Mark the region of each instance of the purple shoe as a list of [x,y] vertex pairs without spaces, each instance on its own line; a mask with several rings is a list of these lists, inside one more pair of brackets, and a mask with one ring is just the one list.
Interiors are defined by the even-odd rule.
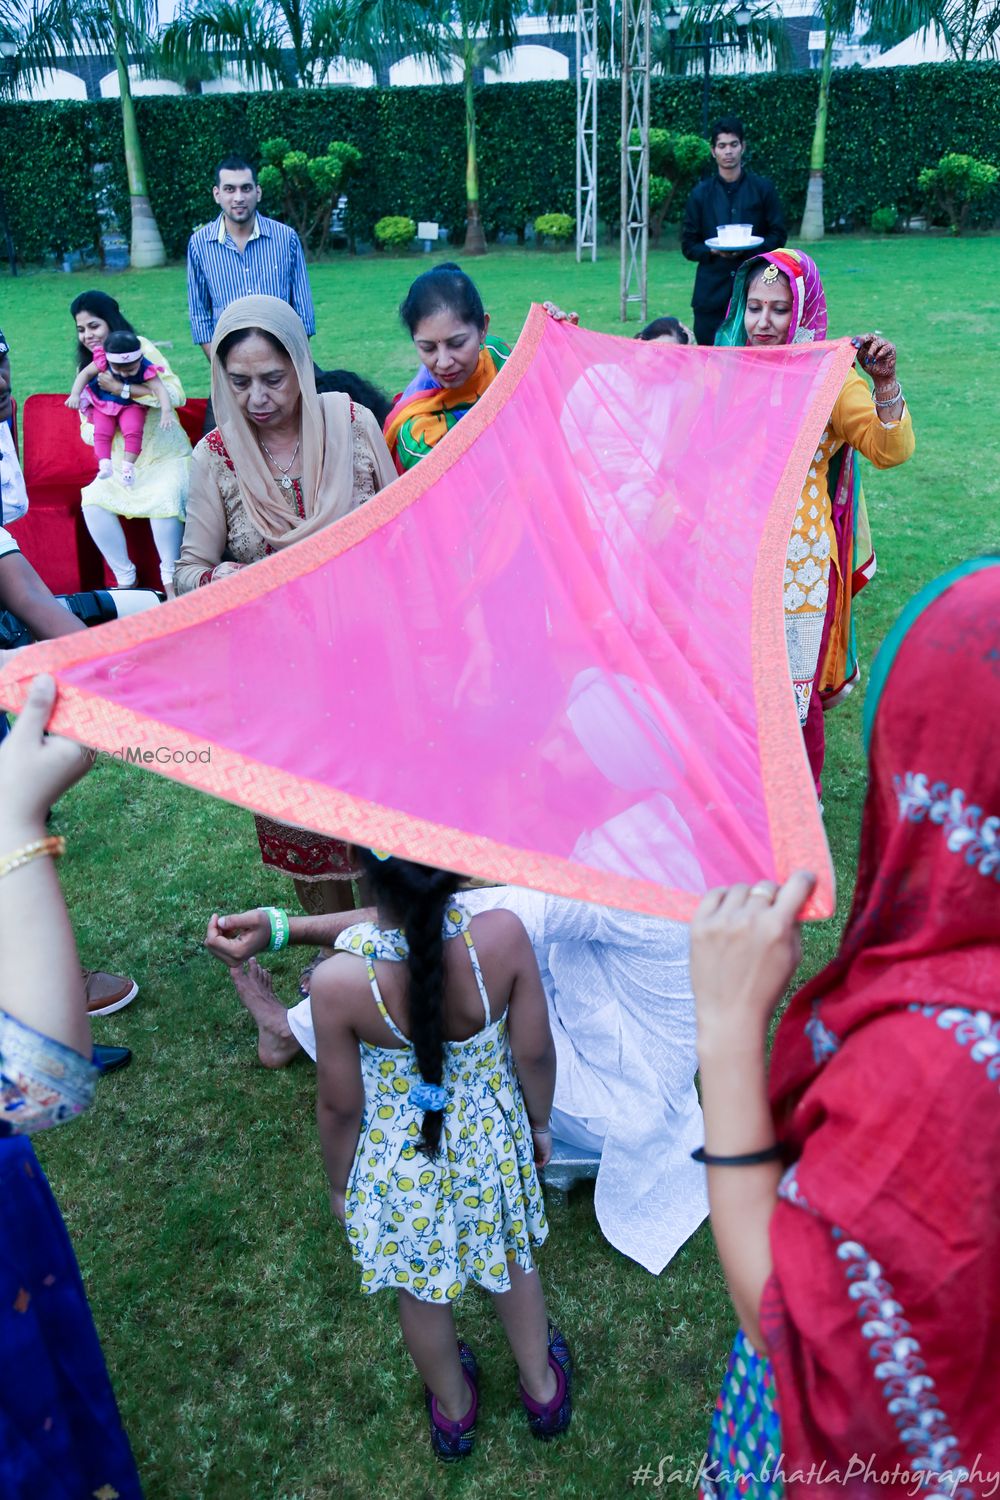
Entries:
[[478,1409],[478,1364],[470,1348],[461,1339],[458,1343],[458,1351],[465,1378],[472,1395],[472,1404],[466,1415],[458,1422],[451,1421],[439,1413],[436,1399],[430,1389],[425,1385],[425,1399],[429,1415],[432,1448],[439,1459],[446,1462],[456,1461],[469,1457],[473,1450]]
[[519,1387],[521,1400],[527,1414],[529,1426],[533,1436],[542,1440],[548,1440],[566,1431],[570,1425],[572,1414],[572,1401],[571,1390],[573,1370],[572,1359],[564,1336],[550,1324],[549,1329],[549,1363],[556,1376],[556,1391],[551,1401],[545,1404],[538,1403],[525,1392],[523,1386]]

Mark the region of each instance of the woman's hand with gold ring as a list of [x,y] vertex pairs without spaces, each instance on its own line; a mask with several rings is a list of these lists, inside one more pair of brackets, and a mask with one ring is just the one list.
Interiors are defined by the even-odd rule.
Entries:
[[778,886],[773,882],[767,881],[759,881],[750,887],[748,895],[753,896],[765,896],[769,901],[773,901],[777,893]]

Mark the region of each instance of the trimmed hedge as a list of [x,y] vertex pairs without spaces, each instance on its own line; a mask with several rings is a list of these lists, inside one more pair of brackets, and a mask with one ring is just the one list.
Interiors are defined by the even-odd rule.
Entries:
[[[142,97],[135,100],[153,206],[169,255],[181,257],[192,228],[212,216],[211,173],[217,160],[232,150],[256,159],[262,141],[280,134],[312,156],[334,139],[350,141],[362,151],[361,169],[351,184],[348,231],[370,242],[375,221],[390,213],[439,221],[457,238],[464,232],[464,105],[460,86],[325,90],[199,97]],[[1000,163],[1000,63],[954,63],[881,70],[849,69],[832,76],[825,203],[828,225],[867,223],[874,208],[892,202],[906,215],[921,207],[917,173],[951,150]],[[0,139],[9,219],[19,253],[25,261],[94,244],[98,233],[93,166],[105,162],[108,195],[125,232],[129,222],[119,105],[111,102],[0,104]],[[487,233],[522,232],[539,212],[575,212],[575,84],[554,82],[481,87],[477,92],[482,212]],[[738,113],[748,125],[753,168],[774,178],[793,226],[804,206],[818,76],[817,72],[719,77],[713,83],[712,114]],[[600,83],[598,211],[610,226],[618,223],[620,92],[617,82]],[[676,131],[700,131],[701,83],[698,78],[666,77],[651,82],[651,123]],[[988,220],[996,211],[995,199],[983,209]]]

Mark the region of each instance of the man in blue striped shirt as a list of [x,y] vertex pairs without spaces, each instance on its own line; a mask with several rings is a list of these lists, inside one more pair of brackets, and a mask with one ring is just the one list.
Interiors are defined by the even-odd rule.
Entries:
[[226,157],[217,168],[213,197],[221,209],[219,218],[195,231],[188,244],[187,272],[189,311],[193,339],[210,358],[211,341],[218,318],[229,303],[245,295],[267,294],[288,302],[298,312],[310,337],[315,333],[314,310],[302,245],[293,228],[257,213],[261,192],[254,169],[239,157]]

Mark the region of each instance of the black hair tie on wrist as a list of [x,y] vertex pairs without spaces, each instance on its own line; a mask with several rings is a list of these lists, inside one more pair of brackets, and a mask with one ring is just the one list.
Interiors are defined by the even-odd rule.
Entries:
[[707,1166],[717,1166],[728,1167],[751,1166],[781,1160],[783,1156],[783,1149],[779,1143],[759,1151],[740,1155],[724,1156],[707,1154],[703,1145],[691,1152],[691,1159]]

